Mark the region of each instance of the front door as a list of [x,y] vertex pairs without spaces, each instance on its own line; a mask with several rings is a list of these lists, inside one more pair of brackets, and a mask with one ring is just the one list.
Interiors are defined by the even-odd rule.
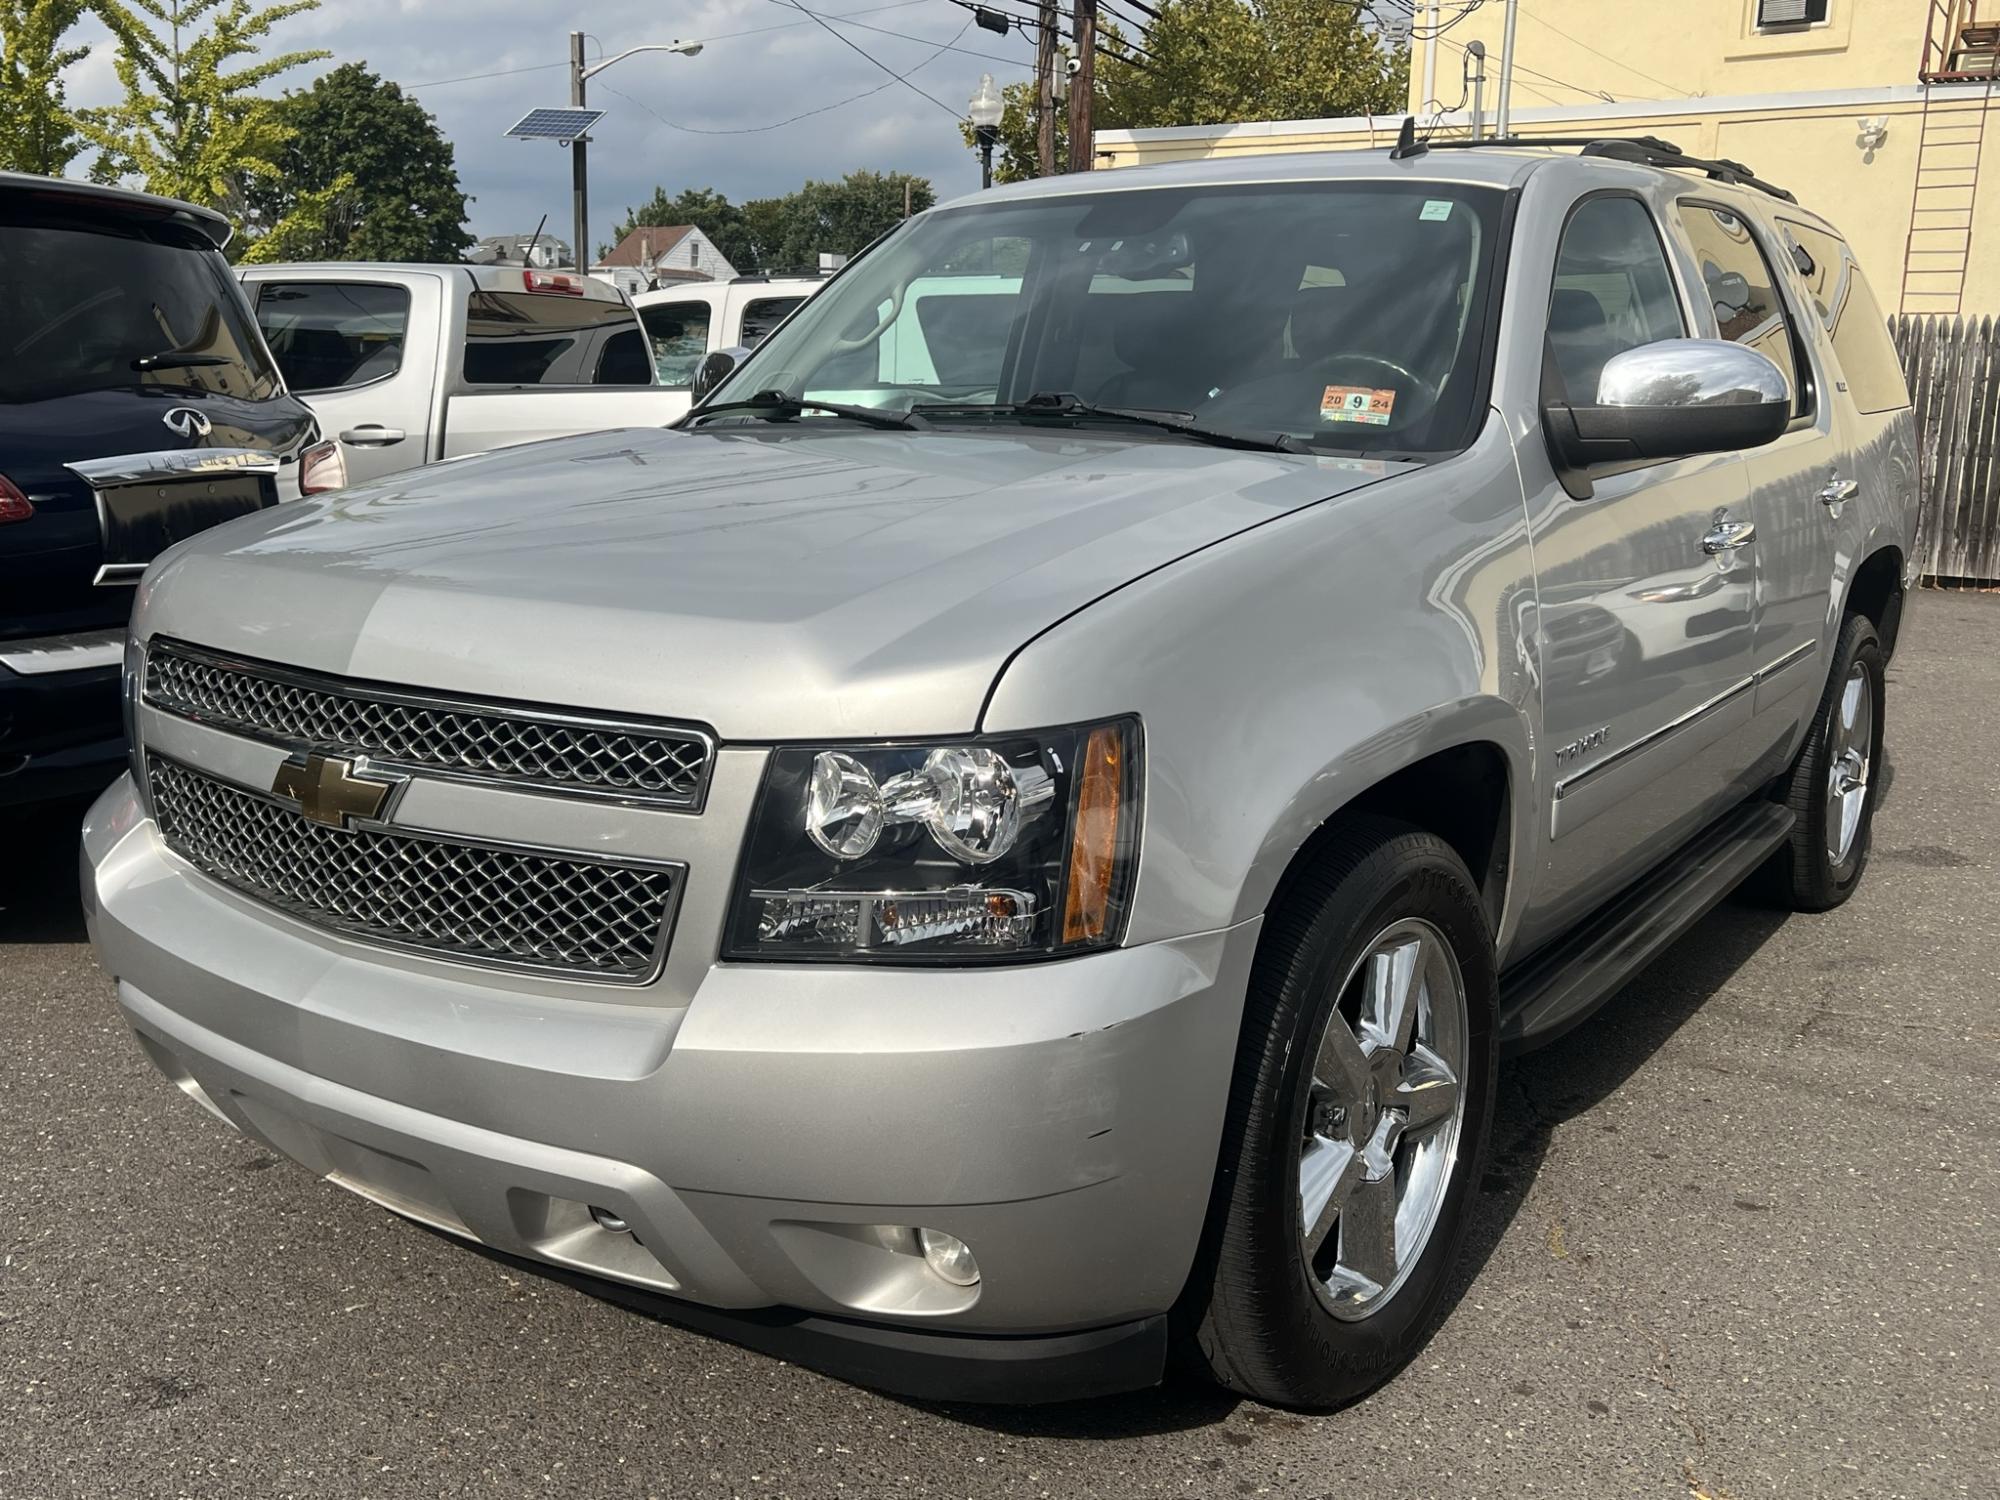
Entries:
[[[1538,906],[1523,942],[1559,929],[1651,866],[1735,797],[1750,719],[1755,603],[1754,535],[1745,467],[1739,455],[1721,453],[1594,474],[1591,497],[1577,500],[1555,487],[1537,508],[1533,541],[1538,583],[1545,742],[1540,760],[1551,815]],[[1567,222],[1552,275],[1547,375],[1570,401],[1593,401],[1601,368],[1613,355],[1650,342],[1687,336],[1689,327],[1651,206],[1635,195],[1615,191],[1582,199]]]

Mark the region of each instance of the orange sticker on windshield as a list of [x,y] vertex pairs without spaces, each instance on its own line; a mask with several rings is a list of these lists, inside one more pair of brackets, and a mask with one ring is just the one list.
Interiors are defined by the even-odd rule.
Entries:
[[1387,425],[1390,421],[1395,399],[1394,389],[1329,386],[1324,389],[1319,418],[1323,422],[1354,422],[1372,425]]

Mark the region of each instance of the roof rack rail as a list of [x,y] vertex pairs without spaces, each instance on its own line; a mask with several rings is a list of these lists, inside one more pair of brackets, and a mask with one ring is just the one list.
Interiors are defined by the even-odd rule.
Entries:
[[1761,179],[1745,164],[1727,159],[1706,159],[1685,153],[1675,144],[1655,136],[1617,137],[1565,136],[1513,136],[1476,140],[1429,140],[1429,149],[1474,149],[1492,147],[1579,147],[1579,154],[1652,166],[1700,171],[1712,180],[1748,187],[1789,203],[1798,201],[1791,192]]

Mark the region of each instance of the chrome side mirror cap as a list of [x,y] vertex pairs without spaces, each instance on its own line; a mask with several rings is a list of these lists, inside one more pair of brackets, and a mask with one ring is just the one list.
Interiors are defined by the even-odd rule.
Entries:
[[1772,442],[1786,430],[1793,413],[1786,376],[1768,357],[1746,346],[1720,340],[1672,339],[1636,347],[1609,358],[1600,372],[1595,402],[1587,406],[1549,401],[1543,409],[1544,425],[1559,478],[1569,494],[1580,499],[1593,495],[1590,471],[1599,465],[1630,465],[1753,448]]

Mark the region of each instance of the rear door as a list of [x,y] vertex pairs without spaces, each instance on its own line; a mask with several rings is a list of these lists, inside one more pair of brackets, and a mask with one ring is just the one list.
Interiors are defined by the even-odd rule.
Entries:
[[[451,457],[560,436],[632,425],[663,425],[687,406],[656,384],[652,350],[635,310],[620,297],[594,295],[587,285],[582,292],[475,287],[469,294],[445,419],[444,456]],[[550,278],[559,286],[579,278]]]
[[1744,453],[1756,541],[1744,557],[1756,585],[1758,615],[1754,650],[1755,704],[1760,721],[1758,752],[1774,775],[1791,749],[1791,730],[1814,709],[1828,669],[1837,518],[1821,497],[1851,476],[1852,463],[1833,385],[1824,370],[1780,259],[1790,255],[1769,226],[1748,212],[1696,193],[1676,204],[1677,227],[1692,257],[1699,332],[1757,348],[1784,371],[1793,396],[1791,426],[1776,442]]
[[444,280],[435,273],[320,273],[290,275],[278,271],[246,273],[259,324],[290,387],[319,415],[323,432],[339,441],[351,484],[424,464],[429,457]]

